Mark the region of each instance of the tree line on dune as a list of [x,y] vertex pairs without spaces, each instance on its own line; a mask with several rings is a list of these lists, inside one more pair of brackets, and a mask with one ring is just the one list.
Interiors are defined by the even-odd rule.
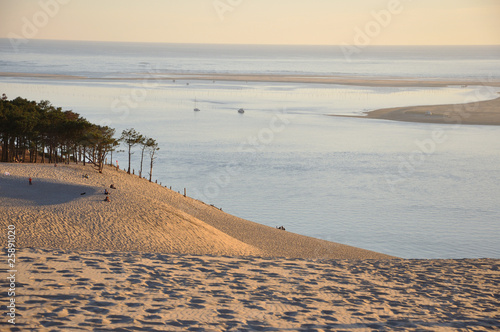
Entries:
[[133,146],[141,146],[141,165],[140,176],[142,176],[143,159],[146,152],[149,156],[150,164],[149,181],[152,179],[153,166],[157,151],[159,150],[158,143],[153,139],[140,134],[133,129],[123,130],[121,138],[114,138],[115,129],[91,123],[77,113],[70,110],[64,111],[60,107],[55,107],[48,101],[32,101],[19,97],[9,101],[4,93],[0,99],[0,138],[1,162],[60,163],[92,163],[101,174],[107,155],[114,152],[121,142],[128,148],[128,171],[130,175],[130,165]]

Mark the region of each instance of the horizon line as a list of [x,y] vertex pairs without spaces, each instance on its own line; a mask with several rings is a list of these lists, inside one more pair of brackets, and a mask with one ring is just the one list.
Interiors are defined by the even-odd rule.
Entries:
[[[128,41],[106,40],[95,40],[73,39],[55,39],[35,38],[26,40],[31,41],[49,41],[72,42],[114,43],[133,44],[162,44],[185,45],[215,45],[228,46],[232,45],[239,46],[317,46],[355,47],[361,48],[372,47],[392,47],[396,46],[407,47],[441,47],[448,46],[452,47],[463,46],[473,47],[488,46],[500,46],[500,44],[390,44],[370,45],[362,46],[354,44],[291,44],[253,43],[220,43],[198,42],[179,42],[147,41]],[[0,40],[11,40],[7,37],[0,37]]]

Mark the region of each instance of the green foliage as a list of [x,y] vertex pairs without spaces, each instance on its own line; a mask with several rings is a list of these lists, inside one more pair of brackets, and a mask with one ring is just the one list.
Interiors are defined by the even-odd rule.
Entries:
[[26,152],[29,151],[29,162],[38,162],[40,155],[42,164],[47,157],[49,162],[54,163],[76,161],[90,162],[95,165],[98,170],[102,172],[106,156],[111,152],[122,142],[128,147],[129,164],[127,173],[130,173],[130,161],[133,147],[139,144],[142,146],[141,161],[141,174],[142,172],[142,160],[145,150],[149,151],[151,160],[150,180],[155,153],[159,148],[155,140],[142,135],[132,128],[123,131],[119,140],[113,138],[116,129],[93,124],[71,110],[64,111],[51,105],[49,101],[34,102],[19,97],[10,101],[4,93],[0,98],[0,138],[2,154],[1,162],[25,161]]
[[26,150],[30,152],[30,161],[36,162],[40,154],[44,163],[47,155],[49,162],[68,162],[72,160],[76,162],[81,159],[90,161],[102,172],[104,159],[109,150],[118,145],[118,141],[113,138],[114,129],[107,127],[102,127],[91,123],[73,111],[64,111],[51,105],[49,101],[34,102],[19,97],[9,101],[4,93],[0,101],[0,140],[2,144],[2,154],[1,161],[7,162],[18,161],[25,161]]
[[130,174],[131,166],[131,155],[133,154],[132,149],[135,145],[139,144],[145,139],[142,135],[135,131],[136,130],[132,128],[130,129],[123,130],[120,139],[121,142],[124,142],[128,149],[128,174]]

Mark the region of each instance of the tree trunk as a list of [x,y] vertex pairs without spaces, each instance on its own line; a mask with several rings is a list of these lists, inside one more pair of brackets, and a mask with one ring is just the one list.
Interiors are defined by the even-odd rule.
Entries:
[[45,143],[42,143],[42,161],[41,161],[43,165],[45,162]]
[[9,142],[8,157],[8,162],[12,162],[14,160],[15,152],[15,138],[11,138]]
[[129,145],[128,148],[128,169],[127,173],[130,174],[131,164],[131,145]]
[[34,163],[37,163],[38,155],[38,141],[37,141],[33,144],[34,148]]
[[2,162],[8,162],[8,152],[9,142],[9,138],[7,134],[4,134],[3,139],[2,156]]
[[151,161],[150,167],[149,182],[153,181],[152,180],[153,163],[153,158]]
[[144,150],[144,149],[143,147],[141,154],[141,159],[140,168],[139,175],[142,179],[143,162]]

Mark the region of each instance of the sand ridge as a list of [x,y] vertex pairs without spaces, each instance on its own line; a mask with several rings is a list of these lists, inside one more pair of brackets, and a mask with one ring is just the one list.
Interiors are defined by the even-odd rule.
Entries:
[[[19,234],[19,246],[73,250],[103,250],[178,253],[183,254],[282,257],[302,258],[377,259],[391,258],[390,256],[348,246],[295,234],[234,217],[218,209],[155,184],[108,166],[102,174],[95,172],[91,166],[73,165],[25,164],[0,164],[0,201],[2,205],[0,223],[4,228],[10,223],[15,224]],[[111,202],[104,202],[104,189],[109,190]],[[28,185],[28,177],[33,177],[33,186]],[[111,184],[117,186],[116,190],[110,189]]]

